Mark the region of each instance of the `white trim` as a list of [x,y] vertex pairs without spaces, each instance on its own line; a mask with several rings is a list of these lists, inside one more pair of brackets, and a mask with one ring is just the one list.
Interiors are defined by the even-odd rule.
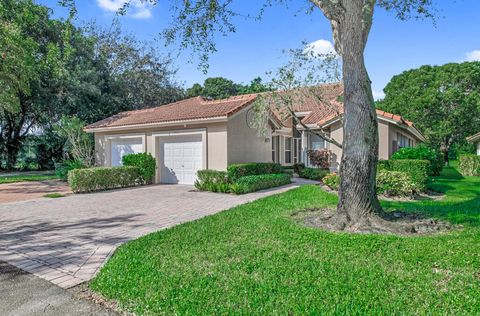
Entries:
[[304,117],[310,114],[313,111],[303,111],[301,112],[297,112],[293,113],[296,115],[294,116],[300,117]]
[[152,132],[151,136],[153,140],[153,146],[152,151],[157,161],[157,171],[155,177],[155,183],[161,183],[161,177],[159,165],[160,159],[160,155],[158,145],[160,138],[165,138],[179,136],[197,135],[201,135],[202,147],[202,169],[208,169],[208,147],[207,128],[200,128],[196,129],[185,129],[164,131]]
[[[319,126],[316,124],[303,124],[306,126],[311,129],[319,129]],[[301,129],[301,131],[306,130],[301,124],[298,124],[296,127],[296,129],[300,131]]]
[[128,130],[144,128],[166,127],[187,124],[208,123],[227,122],[229,117],[225,116],[219,116],[221,117],[206,118],[202,119],[184,120],[173,121],[165,122],[159,122],[153,123],[139,124],[127,125],[110,127],[90,128],[86,128],[83,130],[89,133],[96,132],[106,132],[118,130]]

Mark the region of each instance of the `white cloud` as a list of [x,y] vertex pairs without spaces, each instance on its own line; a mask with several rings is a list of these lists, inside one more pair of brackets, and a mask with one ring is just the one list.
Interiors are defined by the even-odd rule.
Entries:
[[468,52],[466,55],[466,61],[480,61],[480,50],[473,50],[475,51]]
[[[152,7],[149,3],[142,2],[139,0],[132,0],[128,9],[127,10],[128,16],[138,19],[149,19],[152,15],[151,11]],[[114,13],[118,11],[124,5],[127,0],[97,0],[97,3],[100,8],[107,12]]]
[[378,91],[374,90],[372,91],[374,99],[375,100],[380,100],[384,98],[385,97],[385,93],[382,91]]
[[329,55],[337,55],[334,48],[333,44],[330,41],[321,39],[308,44],[307,44],[304,50],[305,55],[306,54],[311,54],[315,56],[315,55],[319,57]]

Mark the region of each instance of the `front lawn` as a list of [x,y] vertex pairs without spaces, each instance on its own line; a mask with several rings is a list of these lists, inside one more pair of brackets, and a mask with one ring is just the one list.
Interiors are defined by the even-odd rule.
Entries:
[[24,175],[4,176],[0,175],[0,184],[11,183],[21,182],[32,181],[43,181],[48,180],[57,179],[57,175],[41,174],[32,174],[30,175]]
[[123,307],[138,314],[192,315],[235,314],[254,315],[346,314],[350,315],[441,314],[480,315],[480,178],[463,178],[452,168],[447,168],[441,177],[434,180],[432,187],[447,192],[443,201],[384,202],[384,207],[422,211],[429,215],[463,225],[464,229],[434,236],[408,237],[331,233],[303,226],[291,219],[291,214],[302,208],[334,206],[337,198],[315,186],[306,186],[231,209],[213,216],[148,235],[120,247],[90,285],[93,290],[120,302]]

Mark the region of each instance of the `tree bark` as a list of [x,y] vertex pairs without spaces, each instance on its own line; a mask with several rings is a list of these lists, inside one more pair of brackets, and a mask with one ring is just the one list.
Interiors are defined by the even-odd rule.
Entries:
[[364,227],[372,226],[374,222],[379,221],[383,212],[376,194],[376,172],[378,157],[378,124],[371,87],[371,83],[364,62],[364,50],[366,42],[365,26],[362,20],[363,12],[363,1],[357,0],[342,1],[345,7],[344,17],[340,26],[343,66],[344,94],[344,113],[343,152],[341,161],[340,174],[339,203],[332,223],[339,229],[346,230],[360,230]]

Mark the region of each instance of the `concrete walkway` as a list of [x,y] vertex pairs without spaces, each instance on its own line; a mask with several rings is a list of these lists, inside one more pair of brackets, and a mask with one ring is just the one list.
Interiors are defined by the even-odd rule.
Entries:
[[82,195],[74,195],[62,198],[34,200],[0,205],[0,259],[64,288],[70,288],[91,279],[118,246],[125,242],[146,234],[216,213],[223,210],[267,196],[285,191],[303,184],[310,184],[316,182],[304,180],[287,186],[239,196],[204,192],[194,192],[192,186],[178,185],[160,185]]
[[53,284],[5,263],[0,261],[0,315],[9,316],[35,315],[56,316],[62,316],[67,315],[71,316],[100,315],[116,315],[116,313],[91,302],[77,298],[65,290]]

